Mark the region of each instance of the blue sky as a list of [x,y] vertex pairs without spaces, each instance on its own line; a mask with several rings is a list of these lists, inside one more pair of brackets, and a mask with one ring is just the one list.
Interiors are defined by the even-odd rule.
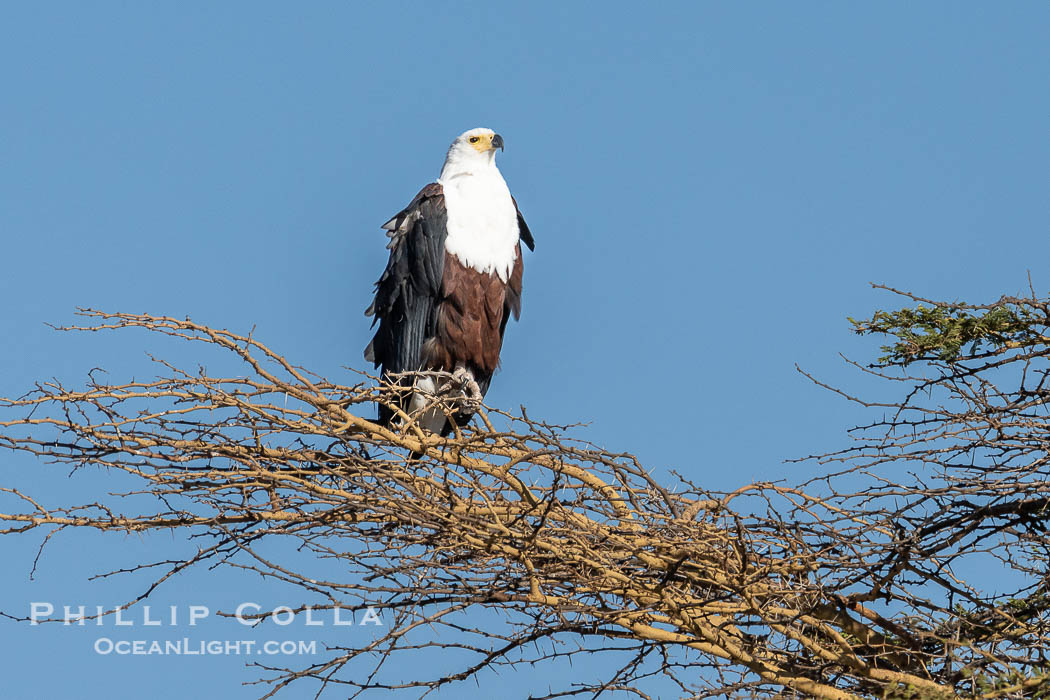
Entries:
[[[386,258],[380,225],[437,174],[450,139],[472,126],[492,126],[507,140],[499,163],[537,239],[537,251],[526,258],[523,318],[511,326],[489,402],[559,422],[588,421],[585,437],[615,450],[632,450],[657,471],[673,468],[714,489],[762,478],[805,478],[815,467],[781,460],[843,445],[843,430],[864,416],[794,373],[795,362],[837,385],[869,387],[837,354],[869,360],[873,344],[850,336],[845,319],[896,301],[868,287],[875,280],[936,297],[984,300],[1024,290],[1030,270],[1038,293],[1049,293],[1050,42],[1050,5],[1043,3],[668,3],[643,9],[636,3],[570,4],[418,3],[5,3],[0,9],[0,314],[0,394],[20,394],[41,377],[76,382],[97,365],[119,378],[147,370],[141,337],[62,337],[43,325],[71,321],[75,306],[182,316],[255,335],[297,361],[336,380],[350,380],[370,335],[363,312]],[[10,644],[4,658],[5,697],[139,697],[144,686],[157,698],[221,692],[229,698],[256,697],[236,659],[102,659],[89,649],[95,633],[1,625]],[[0,609],[23,610],[31,599],[93,604],[101,588],[86,577],[130,552],[154,553],[172,542],[75,534],[60,538],[27,580],[39,539],[1,542]],[[56,501],[76,496],[83,483],[24,459],[0,455],[3,482],[48,491]],[[165,605],[236,599],[236,576],[189,575],[161,592]],[[165,346],[165,358],[192,366],[198,360],[185,347]],[[517,689],[521,681],[508,676],[489,687]]]

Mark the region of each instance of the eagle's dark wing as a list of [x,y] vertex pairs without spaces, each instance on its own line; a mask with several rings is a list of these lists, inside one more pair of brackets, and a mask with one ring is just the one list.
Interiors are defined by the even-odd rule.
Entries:
[[[422,370],[422,352],[424,342],[435,334],[436,309],[440,299],[444,266],[447,215],[442,187],[434,183],[424,187],[411,203],[383,226],[388,231],[390,256],[387,266],[377,283],[375,299],[365,313],[374,317],[373,326],[379,325],[375,335],[365,351],[365,359],[382,368],[383,374]],[[379,418],[381,423],[388,424],[393,412],[381,404]]]
[[[516,259],[505,289],[503,313],[499,331],[501,344],[509,320],[512,316],[516,321],[520,317],[522,290],[523,265],[521,245],[519,243]],[[519,241],[533,251],[535,246],[533,236],[518,207],[516,200],[512,197],[517,213],[517,220],[519,228]],[[478,379],[482,394],[486,394],[493,375],[489,374]]]
[[535,245],[532,234],[521,213],[516,201],[512,196],[511,198],[514,204],[517,214],[517,220],[519,228],[519,239],[527,246],[530,251],[534,251]]
[[[506,289],[505,307],[500,334],[502,339],[508,319],[513,316],[516,321],[520,315],[522,286],[522,260],[521,249],[519,244],[514,267]],[[534,251],[535,244],[532,234],[519,209],[516,200],[512,197],[516,210],[519,229],[519,241],[527,246],[530,251]]]

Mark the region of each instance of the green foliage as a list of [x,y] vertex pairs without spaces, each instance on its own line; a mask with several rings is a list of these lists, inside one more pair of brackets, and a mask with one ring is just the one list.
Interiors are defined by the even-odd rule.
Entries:
[[979,642],[993,638],[1009,638],[1018,636],[1026,631],[1026,622],[1039,620],[1050,608],[1050,595],[1045,592],[1038,592],[1023,598],[1012,598],[993,609],[983,608],[978,612],[972,612],[959,605],[955,606],[955,619],[963,636],[974,642]]
[[918,687],[908,684],[893,683],[884,689],[882,696],[882,700],[953,700],[955,696],[951,693],[923,687]]
[[1050,700],[1050,676],[1048,676],[1046,667],[1039,665],[1023,669],[1012,668],[998,675],[991,676],[980,673],[976,674],[967,673],[968,669],[963,669],[963,675],[971,678],[971,685],[975,697],[1019,697],[1030,698],[1034,700]]
[[1046,338],[1040,333],[1049,321],[1040,305],[1014,300],[1005,301],[1001,304],[989,307],[973,307],[950,304],[920,305],[893,311],[877,311],[870,320],[849,319],[854,331],[861,335],[879,334],[892,337],[895,341],[882,347],[883,354],[879,359],[881,363],[907,365],[915,361],[928,360],[955,362],[966,357],[1010,347],[1026,347],[1045,342]]
[[953,693],[908,684],[892,683],[883,690],[881,700],[956,700],[964,698],[1024,697],[1034,700],[1050,700],[1050,675],[1045,667],[1040,665],[1023,669],[1010,668],[997,675],[991,675],[981,672],[975,673],[971,668],[961,668],[960,673],[961,682],[957,692]]

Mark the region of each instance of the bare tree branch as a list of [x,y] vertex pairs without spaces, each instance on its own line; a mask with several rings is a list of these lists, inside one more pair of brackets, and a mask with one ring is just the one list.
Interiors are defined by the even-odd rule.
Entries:
[[[190,555],[130,566],[118,573],[150,573],[153,581],[131,604],[144,600],[165,580],[194,565],[232,567],[296,587],[314,607],[382,610],[390,623],[377,639],[332,649],[325,660],[302,668],[258,667],[267,697],[307,679],[347,694],[415,687],[421,696],[446,685],[483,680],[482,671],[578,656],[610,657],[605,679],[552,690],[548,698],[613,694],[646,698],[650,683],[671,681],[684,697],[753,696],[840,698],[1046,697],[1048,510],[1047,303],[1034,298],[1005,298],[991,305],[942,304],[906,295],[916,307],[854,323],[858,332],[892,336],[882,363],[865,369],[905,390],[899,402],[875,404],[834,388],[846,397],[888,411],[885,417],[854,430],[852,447],[810,459],[826,473],[801,485],[755,483],[721,494],[690,483],[662,485],[630,454],[612,454],[573,436],[574,428],[482,407],[475,422],[445,439],[425,432],[403,413],[401,429],[384,428],[366,417],[376,401],[395,408],[397,387],[368,381],[343,387],[293,364],[253,338],[172,318],[82,310],[88,323],[63,329],[92,332],[138,328],[227,351],[245,365],[244,377],[188,373],[158,359],[162,378],[113,384],[95,378],[76,391],[48,381],[21,398],[1,400],[0,446],[73,468],[102,468],[75,477],[102,481],[119,471],[139,486],[86,503],[49,503],[45,495],[2,488],[2,534],[14,536],[84,527],[111,533],[171,529],[208,543]],[[389,673],[390,664],[436,648],[448,651],[460,670],[434,678],[417,664],[414,678]],[[1002,568],[999,592],[989,592],[959,575],[977,561]],[[266,543],[294,540],[301,557],[274,558]],[[452,413],[455,399],[436,395],[433,404]],[[370,673],[347,673],[365,662]]]

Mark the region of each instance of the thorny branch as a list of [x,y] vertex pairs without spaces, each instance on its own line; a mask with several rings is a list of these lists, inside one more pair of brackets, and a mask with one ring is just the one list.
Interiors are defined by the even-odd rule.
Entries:
[[[909,298],[920,306],[855,323],[858,331],[895,337],[882,364],[865,369],[905,389],[884,419],[856,429],[854,446],[811,459],[836,471],[800,485],[754,483],[725,494],[708,491],[683,478],[673,487],[659,484],[632,455],[610,453],[572,437],[573,429],[482,407],[474,423],[445,438],[424,432],[402,413],[401,428],[387,429],[369,419],[374,401],[392,403],[398,388],[369,382],[343,387],[294,365],[253,338],[172,318],[83,310],[89,324],[63,330],[98,331],[138,328],[226,350],[245,364],[246,376],[214,377],[159,363],[166,376],[115,385],[91,378],[82,390],[45,382],[21,398],[1,401],[0,446],[73,467],[75,479],[103,479],[117,471],[139,484],[139,490],[90,503],[52,504],[42,495],[4,488],[3,535],[86,527],[107,532],[178,530],[206,542],[191,556],[167,560],[154,586],[188,567],[221,564],[296,586],[305,605],[382,610],[385,634],[354,646],[331,646],[325,660],[300,668],[258,667],[268,697],[295,683],[350,694],[413,687],[419,697],[444,686],[486,681],[486,671],[591,655],[617,657],[605,679],[551,690],[547,697],[618,695],[637,697],[672,686],[682,697],[1046,697],[1050,690],[1046,665],[1048,520],[1047,332],[1050,308],[1034,296],[979,307]],[[957,575],[975,562],[993,562],[1002,569],[995,595]],[[452,655],[460,670],[434,677],[408,659],[437,648]],[[265,545],[274,540],[295,541],[300,558],[276,558]],[[136,564],[122,573],[149,573],[154,565]]]

